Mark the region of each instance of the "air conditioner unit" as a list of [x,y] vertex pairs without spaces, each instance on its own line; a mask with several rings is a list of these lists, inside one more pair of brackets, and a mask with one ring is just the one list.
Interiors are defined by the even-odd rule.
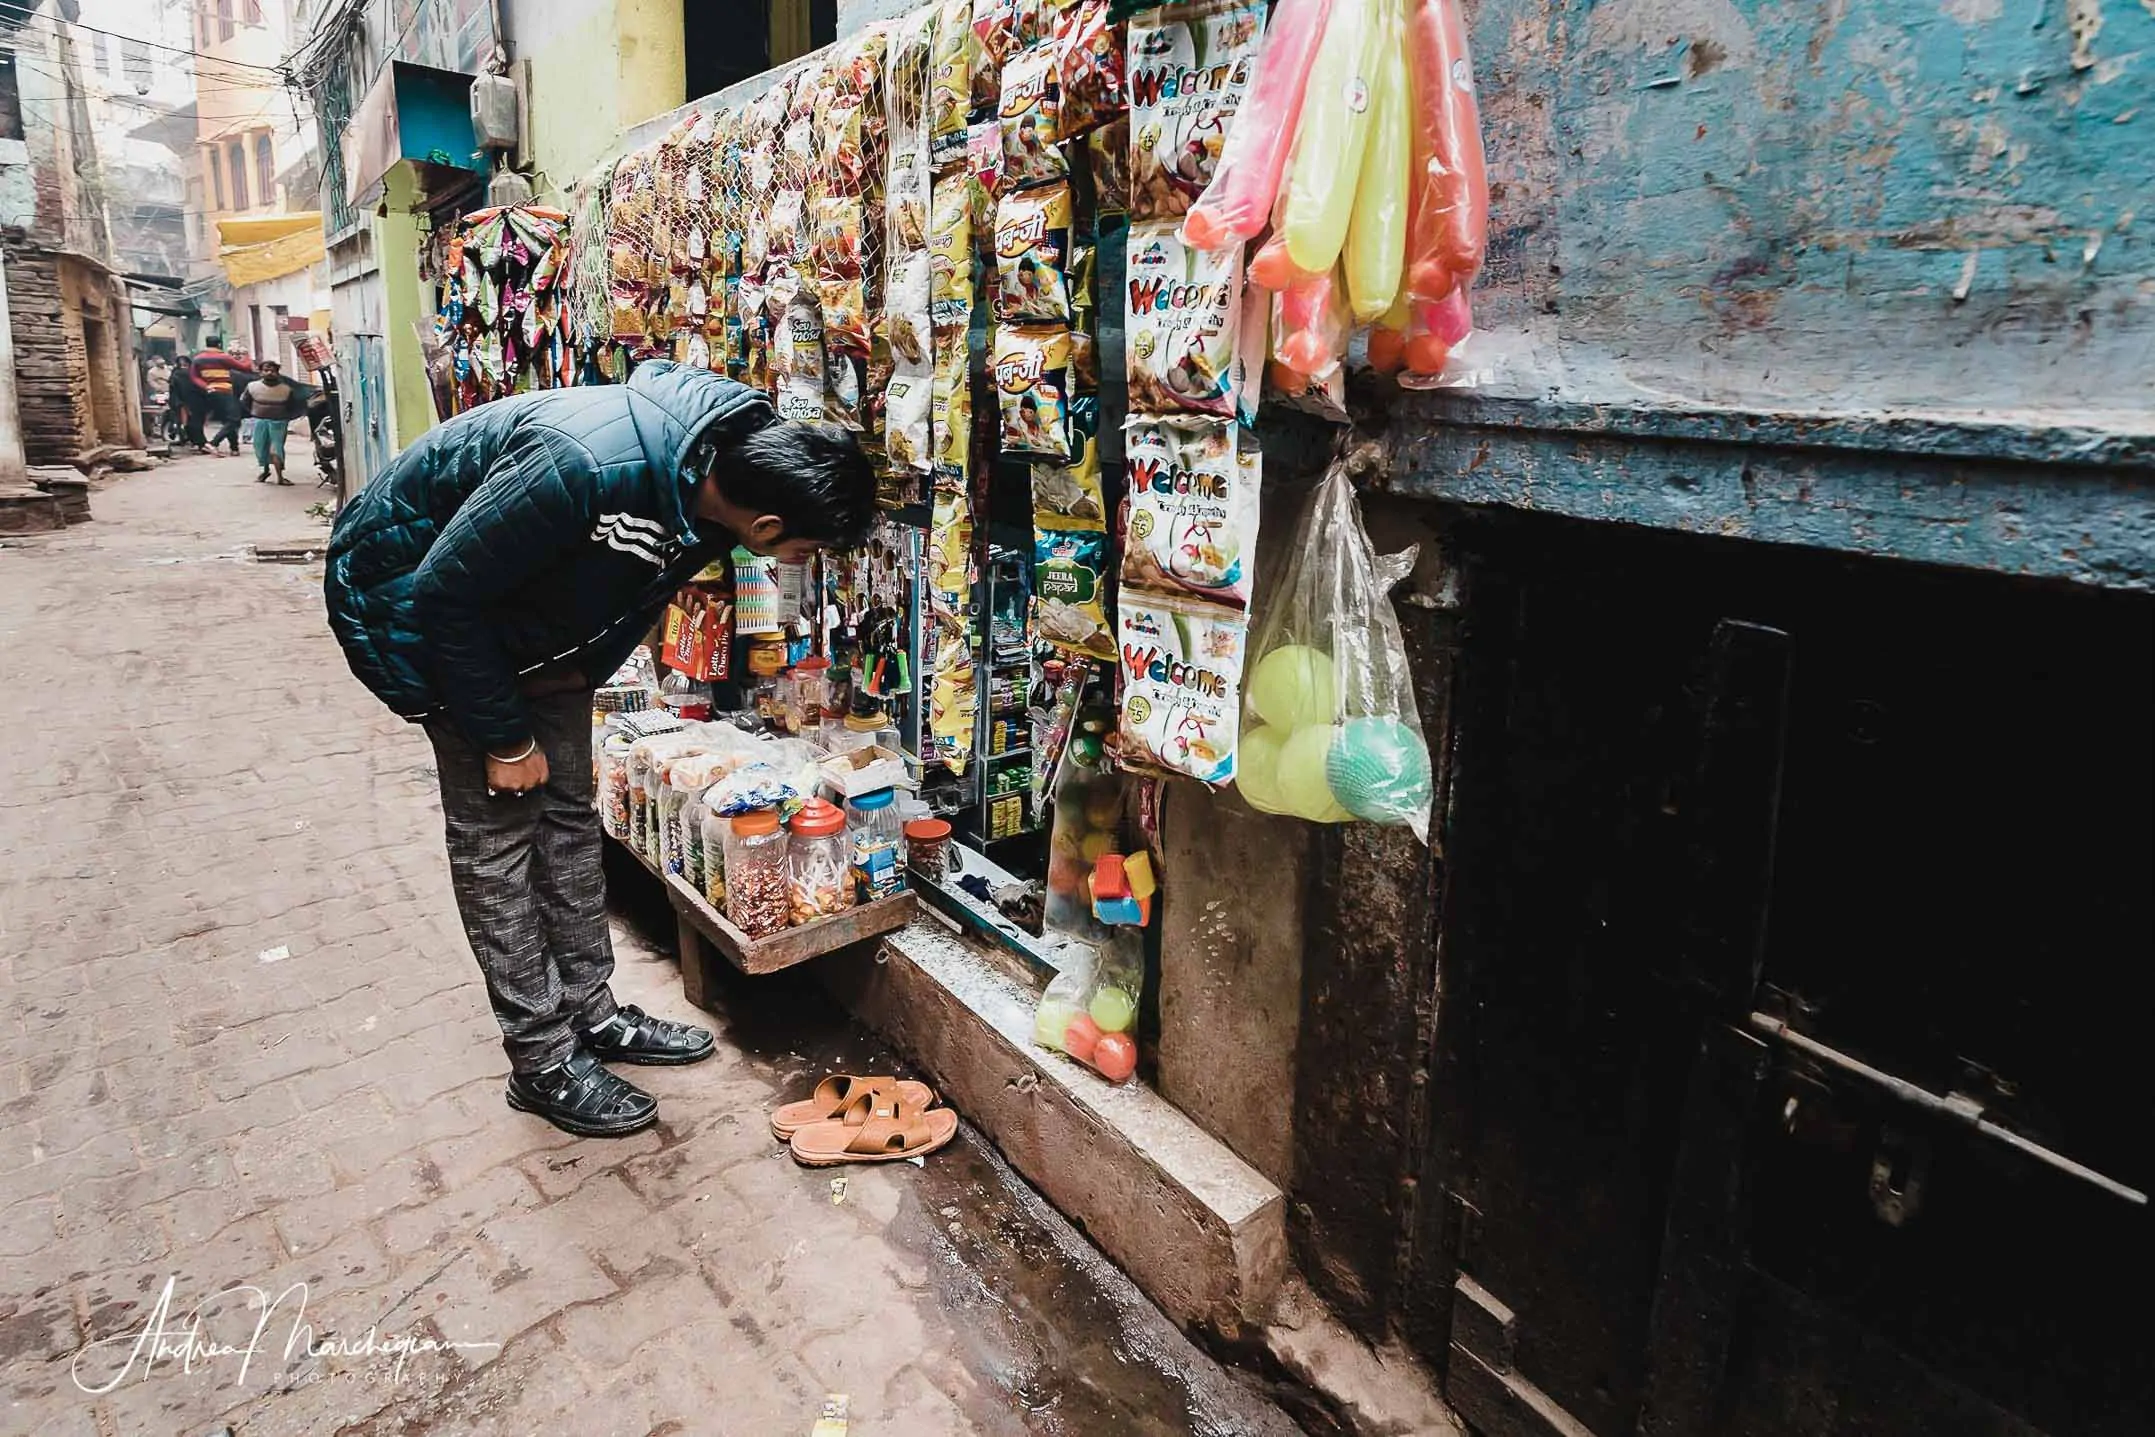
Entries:
[[482,149],[504,151],[515,149],[518,137],[518,98],[515,84],[507,76],[483,74],[474,78],[470,92],[470,109],[475,141]]

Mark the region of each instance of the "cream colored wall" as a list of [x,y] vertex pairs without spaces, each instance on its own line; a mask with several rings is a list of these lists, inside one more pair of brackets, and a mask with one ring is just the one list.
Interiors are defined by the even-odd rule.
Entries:
[[617,152],[620,132],[684,102],[683,0],[505,0],[505,21],[514,60],[529,63],[530,153],[522,158],[536,168],[541,197],[561,198],[596,162]]

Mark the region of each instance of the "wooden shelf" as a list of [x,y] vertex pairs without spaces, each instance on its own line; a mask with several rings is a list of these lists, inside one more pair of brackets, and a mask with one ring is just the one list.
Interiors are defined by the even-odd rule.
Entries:
[[[808,924],[787,928],[766,938],[753,938],[733,925],[682,877],[668,874],[664,880],[681,924],[747,974],[761,974],[776,971],[905,926],[912,919],[917,901],[909,890]],[[684,974],[688,962],[684,945]]]

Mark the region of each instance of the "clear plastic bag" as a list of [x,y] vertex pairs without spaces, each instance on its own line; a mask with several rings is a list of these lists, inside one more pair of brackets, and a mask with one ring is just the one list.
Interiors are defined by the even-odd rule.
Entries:
[[1262,603],[1263,622],[1248,673],[1237,785],[1245,800],[1262,811],[1322,822],[1364,821],[1405,824],[1426,844],[1432,799],[1431,765],[1415,700],[1403,637],[1388,593],[1411,571],[1415,551],[1378,555],[1362,523],[1357,496],[1343,461],[1335,461],[1320,484],[1299,526],[1288,572]]
[[1458,0],[1411,0],[1407,29],[1407,53],[1414,80],[1415,130],[1405,276],[1407,292],[1419,303],[1434,303],[1469,287],[1483,260],[1489,209],[1489,191],[1466,25]]
[[1089,881],[1100,856],[1122,852],[1122,777],[1102,764],[1098,741],[1073,740],[1055,780],[1044,927],[1046,939],[1058,946],[1058,971],[1036,1007],[1034,1038],[1040,1045],[1079,1060],[1113,1082],[1125,1081],[1137,1067],[1136,1020],[1144,973],[1142,928],[1106,925],[1094,916]]

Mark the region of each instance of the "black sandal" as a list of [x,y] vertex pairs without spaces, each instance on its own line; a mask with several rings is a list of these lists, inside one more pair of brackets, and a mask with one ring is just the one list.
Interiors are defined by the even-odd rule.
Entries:
[[635,1005],[622,1006],[611,1020],[586,1034],[584,1042],[601,1060],[640,1065],[680,1065],[701,1061],[715,1052],[715,1040],[709,1029],[649,1016]]
[[510,1074],[506,1096],[510,1107],[543,1117],[564,1131],[580,1136],[601,1137],[624,1136],[650,1126],[657,1118],[656,1099],[604,1068],[593,1052],[580,1048],[567,1061],[542,1071]]

